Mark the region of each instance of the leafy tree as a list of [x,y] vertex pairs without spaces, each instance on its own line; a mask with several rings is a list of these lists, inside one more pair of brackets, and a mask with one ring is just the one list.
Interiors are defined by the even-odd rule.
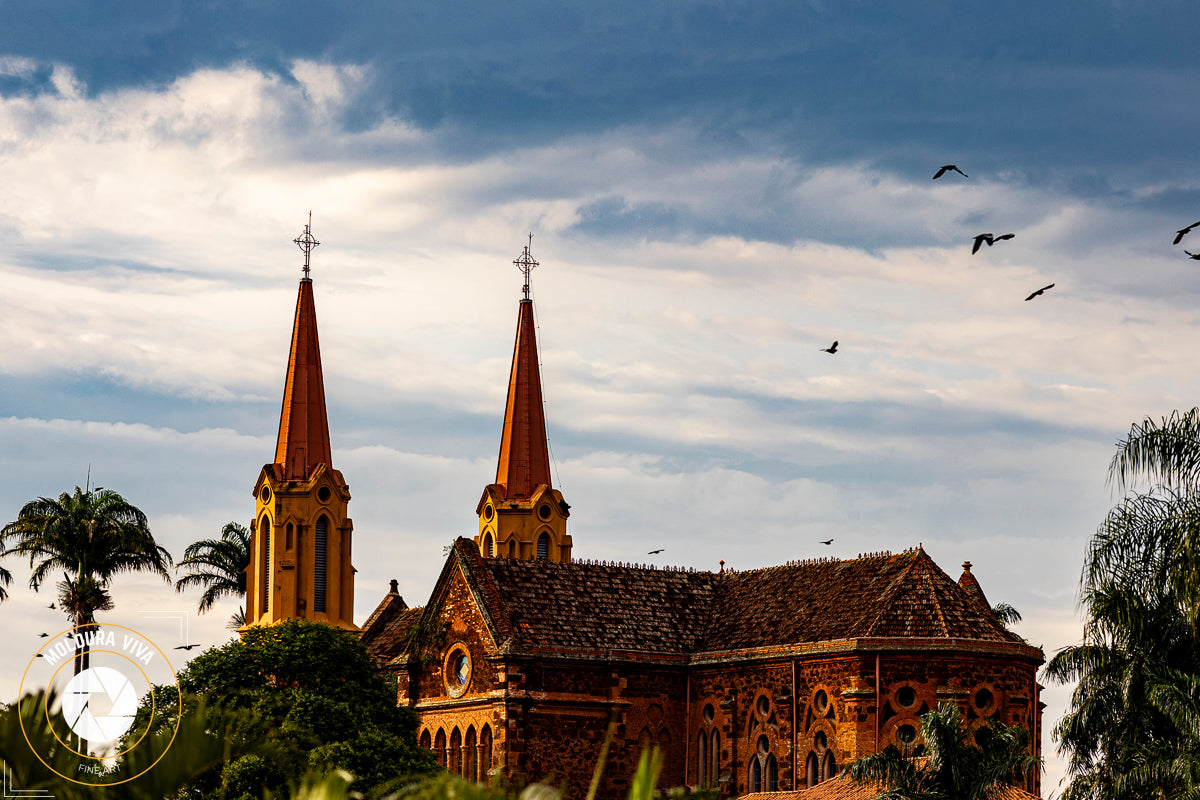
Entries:
[[965,728],[961,711],[957,705],[945,702],[922,717],[918,740],[924,744],[924,754],[917,758],[915,747],[902,754],[894,746],[852,762],[846,768],[848,776],[857,782],[882,784],[886,789],[876,797],[894,800],[985,800],[990,790],[1015,778],[1022,778],[1031,770],[1040,769],[1040,760],[1029,753],[1030,736],[1027,730],[1019,726],[1008,726],[996,720],[988,720],[972,733]]
[[[73,494],[63,493],[56,499],[42,497],[27,503],[21,508],[17,518],[0,529],[0,558],[12,555],[27,557],[33,570],[29,584],[36,592],[53,570],[62,569],[64,580],[58,583],[59,600],[74,627],[93,624],[95,612],[113,608],[113,601],[107,590],[110,580],[119,573],[143,571],[154,573],[169,581],[167,567],[172,563],[169,553],[155,542],[144,513],[116,492],[100,488],[84,490],[76,486]],[[76,673],[87,666],[86,647],[76,661]]]
[[1080,602],[1086,617],[1082,643],[1057,653],[1046,667],[1047,677],[1058,682],[1077,681],[1069,710],[1054,731],[1061,751],[1067,753],[1071,783],[1063,793],[1064,800],[1134,800],[1200,796],[1200,674],[1200,640],[1197,629],[1200,592],[1200,409],[1156,420],[1148,419],[1133,426],[1109,466],[1109,481],[1122,490],[1132,490],[1108,513],[1088,545],[1081,579]]
[[[188,546],[181,561],[177,564],[177,571],[185,568],[189,571],[175,583],[176,592],[181,592],[194,586],[204,588],[199,604],[198,610],[203,613],[211,609],[217,600],[226,596],[244,597],[246,593],[246,571],[251,561],[251,534],[247,528],[235,522],[230,522],[223,527],[220,539],[204,539]],[[244,605],[232,618],[230,628],[240,627],[245,621]]]
[[[242,638],[200,654],[178,673],[185,708],[202,697],[219,708],[227,721],[230,740],[245,752],[194,782],[192,796],[225,797],[229,800],[261,800],[264,790],[281,793],[288,785],[296,785],[309,770],[345,769],[355,775],[354,789],[362,792],[395,777],[426,774],[436,769],[432,754],[416,745],[416,714],[409,708],[399,706],[356,635],[328,625],[301,620],[290,620],[278,625],[251,628]],[[161,708],[170,709],[174,688],[157,687],[155,698]]]

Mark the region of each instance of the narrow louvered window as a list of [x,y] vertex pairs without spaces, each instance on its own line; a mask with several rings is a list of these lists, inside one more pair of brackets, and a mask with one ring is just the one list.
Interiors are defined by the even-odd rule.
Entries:
[[262,614],[268,612],[270,604],[270,567],[271,545],[271,524],[269,518],[264,516],[260,525],[260,563],[261,605]]
[[537,543],[537,560],[548,560],[549,554],[550,540],[548,534],[542,533],[539,537]]
[[491,533],[486,533],[484,539],[484,552],[487,557],[494,557],[494,542]]
[[326,586],[328,522],[326,516],[321,516],[317,521],[315,528],[314,591],[314,612],[326,612]]

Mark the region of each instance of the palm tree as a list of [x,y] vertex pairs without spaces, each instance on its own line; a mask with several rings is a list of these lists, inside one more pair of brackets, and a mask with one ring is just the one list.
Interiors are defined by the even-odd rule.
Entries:
[[[109,581],[119,573],[144,571],[157,574],[169,581],[168,567],[172,562],[169,553],[155,542],[144,513],[114,491],[98,488],[84,490],[76,486],[73,494],[63,493],[56,499],[41,497],[21,507],[17,519],[0,528],[0,558],[11,555],[27,556],[33,570],[29,584],[36,592],[52,571],[62,569],[64,580],[58,584],[60,602],[74,627],[93,625],[95,611],[110,610],[114,604],[108,590]],[[87,647],[76,658],[75,673],[87,667]]]
[[1148,418],[1134,425],[1121,441],[1109,467],[1109,483],[1126,494],[1106,516],[1088,545],[1081,579],[1080,603],[1086,617],[1082,643],[1055,654],[1046,668],[1047,677],[1061,683],[1077,681],[1070,708],[1054,731],[1061,752],[1068,753],[1071,783],[1063,793],[1065,799],[1200,797],[1200,690],[1196,664],[1200,663],[1200,420],[1200,408],[1155,420]]
[[880,784],[885,788],[876,798],[894,800],[984,800],[994,788],[1011,780],[1023,778],[1031,770],[1040,769],[1040,759],[1029,753],[1030,736],[1026,729],[989,719],[972,733],[964,727],[962,712],[956,704],[944,702],[922,717],[918,739],[924,746],[923,755],[917,756],[915,747],[902,754],[894,747],[850,762],[845,771],[855,782]]
[[[192,586],[205,587],[199,602],[199,611],[203,613],[211,609],[217,599],[227,596],[245,597],[246,589],[246,572],[251,560],[251,534],[247,528],[235,522],[230,522],[223,527],[220,539],[205,539],[189,545],[185,551],[184,558],[177,564],[177,570],[186,567],[190,570],[174,584],[179,593]],[[244,607],[234,614],[230,627],[239,627],[245,623]]]

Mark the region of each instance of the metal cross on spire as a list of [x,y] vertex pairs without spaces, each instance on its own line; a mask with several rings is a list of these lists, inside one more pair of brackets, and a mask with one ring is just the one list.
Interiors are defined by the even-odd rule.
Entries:
[[311,219],[312,213],[310,209],[308,224],[305,225],[303,233],[293,241],[295,242],[305,254],[305,260],[303,268],[304,276],[304,280],[310,280],[309,276],[310,268],[310,256],[313,249],[321,244],[311,233]]
[[532,233],[529,233],[529,244],[525,246],[523,252],[519,258],[513,261],[513,264],[524,273],[524,285],[523,287],[524,299],[530,299],[530,274],[533,268],[539,266],[539,262],[534,259],[531,255],[530,250],[532,242]]

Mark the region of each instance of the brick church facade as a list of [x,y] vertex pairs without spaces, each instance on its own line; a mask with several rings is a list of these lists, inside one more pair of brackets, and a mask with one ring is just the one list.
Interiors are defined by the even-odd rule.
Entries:
[[[661,786],[713,787],[724,798],[822,785],[856,757],[914,740],[922,713],[942,702],[958,703],[971,726],[990,717],[1031,730],[1033,755],[1040,755],[1041,713],[1036,672],[1045,657],[998,622],[968,564],[955,582],[919,547],[899,553],[794,562],[758,570],[713,572],[578,560],[566,524],[571,507],[552,485],[528,278],[534,262],[527,247],[516,263],[526,271],[525,298],[520,302],[496,480],[482,490],[477,536],[455,540],[425,607],[409,608],[395,584],[360,628],[362,639],[384,671],[397,676],[398,702],[413,707],[419,716],[419,742],[452,771],[477,781],[502,776],[562,783],[571,798],[585,795],[608,730],[612,735],[600,798],[623,798],[642,749],[654,743],[666,754]],[[266,624],[294,616],[320,619],[354,630],[347,484],[331,463],[311,282],[301,284],[276,458],[258,477],[246,625]],[[1039,792],[1035,774],[1023,788]]]

